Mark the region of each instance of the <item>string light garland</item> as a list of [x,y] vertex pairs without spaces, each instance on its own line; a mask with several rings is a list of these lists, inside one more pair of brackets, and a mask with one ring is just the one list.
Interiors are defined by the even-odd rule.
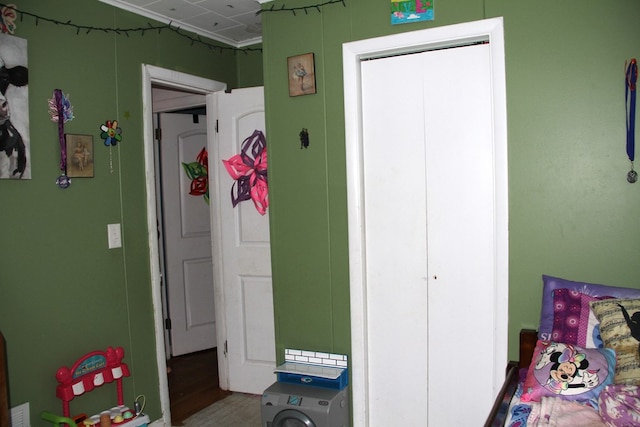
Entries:
[[323,3],[312,5],[298,7],[288,8],[283,4],[280,8],[276,8],[274,4],[270,8],[261,10],[256,13],[258,15],[263,13],[272,12],[280,12],[287,11],[292,12],[295,17],[297,15],[295,11],[304,11],[307,15],[309,10],[317,10],[317,12],[321,13],[321,8],[328,5],[340,3],[346,8],[346,4],[345,0],[330,0]]
[[0,3],[0,8],[3,7],[15,11],[19,16],[21,23],[25,16],[35,19],[36,26],[42,21],[58,25],[70,27],[76,29],[76,35],[79,35],[81,31],[87,34],[93,31],[98,31],[106,33],[114,33],[118,35],[124,35],[128,37],[130,33],[138,33],[142,35],[149,31],[158,31],[159,34],[164,30],[172,31],[180,36],[189,40],[192,46],[195,44],[199,44],[219,53],[226,51],[241,52],[247,54],[254,51],[258,52],[262,52],[262,48],[238,48],[215,45],[207,42],[198,36],[192,36],[181,31],[179,27],[171,25],[172,23],[160,25],[151,25],[149,22],[147,27],[127,28],[97,27],[74,24],[71,20],[65,21],[60,21],[56,19],[44,17],[33,13],[17,9],[14,5],[8,4]]

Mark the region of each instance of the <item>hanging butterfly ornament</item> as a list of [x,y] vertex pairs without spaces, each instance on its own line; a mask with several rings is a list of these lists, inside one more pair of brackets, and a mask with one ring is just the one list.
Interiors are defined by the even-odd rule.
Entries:
[[261,131],[255,130],[252,135],[245,139],[241,146],[241,152],[227,160],[223,160],[224,165],[228,173],[235,181],[231,190],[231,198],[233,207],[236,207],[238,203],[247,200],[253,200],[256,209],[261,215],[265,215],[269,203],[268,196],[267,163],[266,138]]
[[58,123],[58,137],[60,149],[60,165],[61,175],[56,179],[56,183],[61,189],[65,189],[69,187],[72,182],[66,173],[67,165],[67,157],[64,130],[64,124],[74,118],[73,109],[69,100],[69,96],[64,94],[61,89],[55,89],[52,98],[48,100],[48,107],[50,116],[52,121]]
[[101,132],[100,136],[104,141],[105,146],[109,147],[109,161],[110,173],[113,173],[113,164],[111,147],[116,146],[122,139],[122,129],[118,125],[117,120],[107,120],[104,124],[100,126]]

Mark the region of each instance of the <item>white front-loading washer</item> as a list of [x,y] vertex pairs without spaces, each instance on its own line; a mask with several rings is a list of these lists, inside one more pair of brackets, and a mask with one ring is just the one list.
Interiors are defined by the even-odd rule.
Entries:
[[348,387],[338,390],[313,386],[276,382],[264,391],[261,402],[262,412],[262,427],[349,427],[350,421]]

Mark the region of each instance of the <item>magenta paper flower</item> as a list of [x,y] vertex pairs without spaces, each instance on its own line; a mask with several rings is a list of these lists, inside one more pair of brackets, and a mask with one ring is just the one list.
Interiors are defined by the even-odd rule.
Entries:
[[223,160],[224,165],[229,174],[235,181],[231,189],[231,198],[233,207],[236,207],[238,203],[252,199],[257,210],[261,215],[265,215],[269,204],[268,199],[267,163],[266,140],[264,135],[260,130],[255,130],[252,135],[244,140],[241,147],[241,153],[234,156],[227,160]]

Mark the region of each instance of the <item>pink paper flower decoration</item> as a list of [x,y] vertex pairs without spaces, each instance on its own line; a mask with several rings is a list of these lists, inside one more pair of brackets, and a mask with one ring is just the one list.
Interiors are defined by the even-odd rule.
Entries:
[[231,189],[231,197],[233,208],[242,201],[248,200],[252,199],[257,210],[261,215],[265,215],[269,204],[268,199],[267,163],[266,140],[264,135],[260,130],[255,130],[252,135],[244,140],[241,147],[241,153],[234,156],[227,160],[223,160],[224,165],[229,174],[235,181]]

